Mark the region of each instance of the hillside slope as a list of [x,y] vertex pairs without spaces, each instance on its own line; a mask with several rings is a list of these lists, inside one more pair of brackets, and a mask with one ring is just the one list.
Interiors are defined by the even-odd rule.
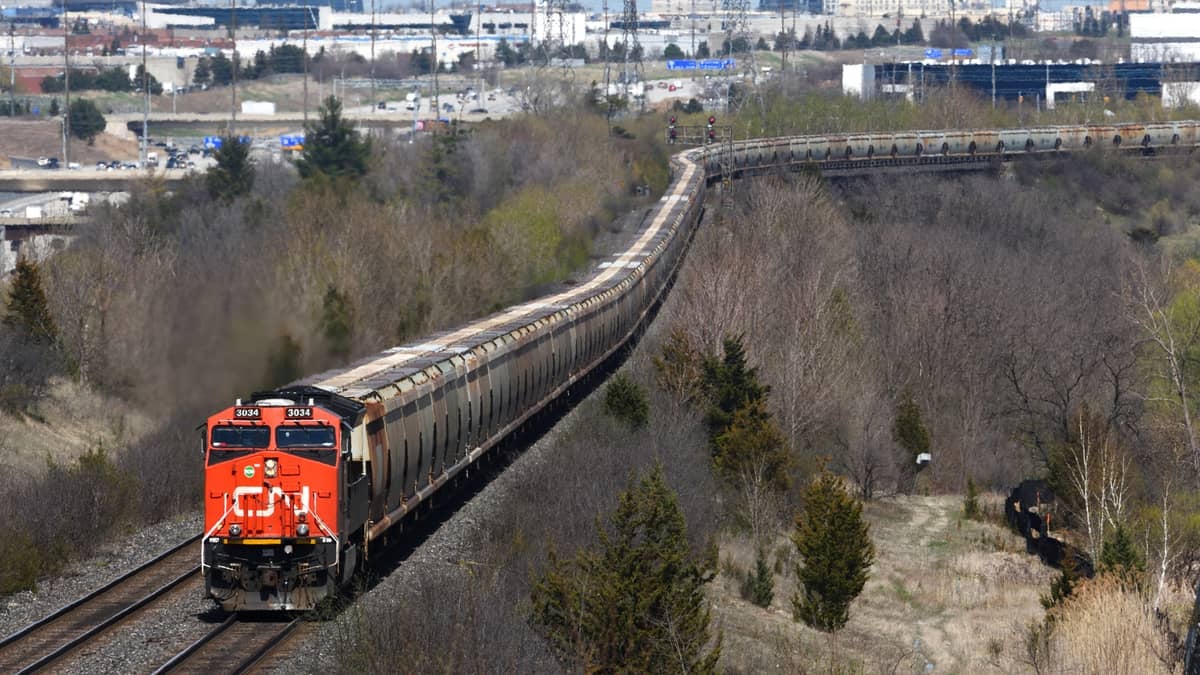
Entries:
[[[713,590],[714,618],[724,631],[723,665],[735,672],[805,672],[812,669],[826,670],[832,658],[844,664],[857,663],[861,672],[919,672],[931,665],[934,672],[1006,673],[1022,670],[1023,646],[1019,641],[1026,624],[1044,616],[1039,597],[1058,573],[1024,552],[1023,541],[997,523],[963,520],[960,496],[897,496],[866,503],[864,508],[878,556],[865,590],[851,607],[850,623],[834,639],[792,620],[791,598],[795,588],[793,545],[781,536],[769,558],[777,571],[774,600],[767,610],[740,599],[738,572],[753,568],[753,551],[744,544],[722,542],[722,572]],[[987,502],[990,513],[997,513],[1002,502],[996,495]]]

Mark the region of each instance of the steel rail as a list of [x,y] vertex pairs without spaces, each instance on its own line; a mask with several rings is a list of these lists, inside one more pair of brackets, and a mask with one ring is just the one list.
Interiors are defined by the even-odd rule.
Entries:
[[[154,671],[154,675],[159,675],[176,671],[185,667],[189,661],[205,647],[240,623],[237,614],[230,614],[224,621],[181,651]],[[247,672],[268,656],[289,636],[301,626],[301,618],[297,617],[280,628],[227,671],[234,674]]]
[[35,672],[53,663],[70,653],[79,646],[88,642],[112,626],[122,621],[156,599],[161,597],[181,583],[194,576],[200,571],[197,565],[146,595],[67,642],[17,671],[18,675],[22,675]]
[[78,599],[60,608],[49,615],[32,623],[0,640],[0,648],[7,647],[36,630],[68,614],[121,584],[135,577],[186,547],[199,541],[201,535],[197,535],[171,548],[132,570],[116,578],[97,589]]

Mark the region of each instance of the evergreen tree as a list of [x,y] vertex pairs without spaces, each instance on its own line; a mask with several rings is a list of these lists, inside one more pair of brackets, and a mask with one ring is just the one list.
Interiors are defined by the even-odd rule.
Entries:
[[137,90],[141,92],[144,82],[151,95],[161,95],[163,91],[163,87],[161,83],[154,75],[146,72],[139,63],[133,84]]
[[903,451],[901,463],[901,483],[899,487],[903,492],[912,490],[918,467],[916,462],[919,455],[930,451],[931,443],[929,434],[923,422],[919,407],[910,394],[906,392],[897,406],[893,427],[893,440]]
[[13,275],[6,306],[7,312],[3,318],[3,324],[14,331],[27,344],[49,345],[53,343],[57,335],[56,326],[49,311],[47,299],[42,283],[40,269],[36,262],[22,255],[17,262]]
[[705,389],[711,403],[706,422],[714,451],[716,450],[716,440],[731,424],[736,411],[755,401],[764,400],[770,391],[769,387],[760,383],[757,377],[757,368],[748,367],[741,336],[724,338],[724,356],[720,361],[714,357],[706,357],[703,366]]
[[964,516],[968,519],[977,520],[981,518],[982,514],[978,499],[978,491],[972,477],[968,477],[967,486],[967,490],[963,505]]
[[843,627],[848,620],[850,603],[861,593],[874,560],[874,548],[870,538],[868,524],[862,519],[862,504],[850,495],[841,479],[824,471],[807,489],[804,498],[804,511],[797,517],[792,539],[800,558],[795,569],[799,585],[792,599],[794,618],[822,631],[833,632]]
[[211,78],[213,84],[222,86],[231,84],[233,76],[233,62],[220,51],[210,60]]
[[649,409],[645,393],[635,382],[624,373],[617,373],[610,381],[605,390],[604,411],[632,430],[642,429],[648,423]]
[[919,454],[930,452],[930,437],[922,419],[920,409],[910,394],[906,393],[897,407],[893,428],[893,439],[904,451],[913,464]]
[[328,286],[323,299],[320,327],[326,342],[329,356],[342,362],[349,357],[352,351],[353,339],[354,309],[352,302],[346,294],[339,291],[333,284]]
[[206,182],[209,195],[227,203],[238,197],[249,193],[253,185],[256,171],[250,158],[250,145],[233,136],[223,137],[220,147],[212,153],[217,163],[209,168],[206,174]]
[[61,108],[57,97],[52,99],[52,100],[48,110],[48,115],[53,118],[58,117],[61,113]]
[[198,86],[204,87],[212,81],[212,72],[208,57],[201,57],[198,62],[193,74],[193,83]]
[[709,649],[710,611],[703,590],[712,572],[692,555],[687,542],[685,521],[675,495],[667,485],[661,465],[657,465],[638,483],[620,495],[617,510],[610,516],[608,529],[597,525],[599,546],[580,551],[573,560],[560,560],[551,549],[547,571],[534,581],[530,622],[569,667],[587,672],[715,672],[720,652],[720,639]]
[[342,117],[342,105],[337,98],[330,96],[322,104],[319,110],[319,119],[306,127],[303,155],[296,163],[302,177],[307,178],[320,174],[330,178],[347,177],[353,178],[365,175],[371,147],[369,139],[358,137],[353,124]]
[[70,131],[76,137],[87,141],[90,146],[93,142],[96,136],[106,128],[106,120],[95,104],[89,99],[77,98],[70,104]]
[[1119,523],[1111,537],[1106,538],[1102,546],[1099,561],[1099,570],[1104,573],[1114,574],[1126,581],[1135,584],[1140,583],[1141,577],[1145,570],[1145,564],[1125,526]]
[[1064,552],[1060,576],[1053,581],[1048,594],[1041,596],[1040,600],[1043,607],[1048,610],[1060,605],[1071,596],[1079,580],[1075,559],[1075,551],[1068,546]]
[[760,607],[768,608],[773,600],[774,579],[772,571],[766,561],[766,556],[763,549],[759,548],[756,559],[754,572],[747,574],[742,590],[742,597]]
[[748,477],[755,477],[774,490],[785,491],[791,482],[788,472],[790,456],[782,434],[774,423],[763,399],[753,399],[735,412],[728,426],[715,440],[715,450],[714,463],[719,473],[732,485],[742,485]]

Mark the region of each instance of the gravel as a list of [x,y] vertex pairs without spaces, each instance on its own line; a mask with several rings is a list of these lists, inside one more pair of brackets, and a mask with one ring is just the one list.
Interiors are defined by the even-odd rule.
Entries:
[[6,636],[76,600],[200,532],[202,525],[202,515],[196,512],[160,523],[104,545],[100,553],[89,559],[70,564],[61,575],[39,579],[35,590],[0,598],[0,636]]

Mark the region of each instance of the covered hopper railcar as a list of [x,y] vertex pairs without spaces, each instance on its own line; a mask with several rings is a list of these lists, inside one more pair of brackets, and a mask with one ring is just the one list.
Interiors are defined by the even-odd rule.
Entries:
[[[1198,122],[1183,121],[1150,124],[1102,125],[965,130],[882,132],[848,135],[804,136],[751,140],[732,144],[728,166],[737,171],[758,170],[790,165],[812,165],[818,167],[835,161],[843,169],[846,163],[864,162],[864,166],[875,159],[936,161],[940,158],[997,158],[1002,159],[1025,155],[1056,153],[1101,148],[1109,148],[1154,151],[1175,146],[1194,147],[1200,140]],[[720,175],[725,148],[714,144],[705,148],[704,165],[710,180]]]

